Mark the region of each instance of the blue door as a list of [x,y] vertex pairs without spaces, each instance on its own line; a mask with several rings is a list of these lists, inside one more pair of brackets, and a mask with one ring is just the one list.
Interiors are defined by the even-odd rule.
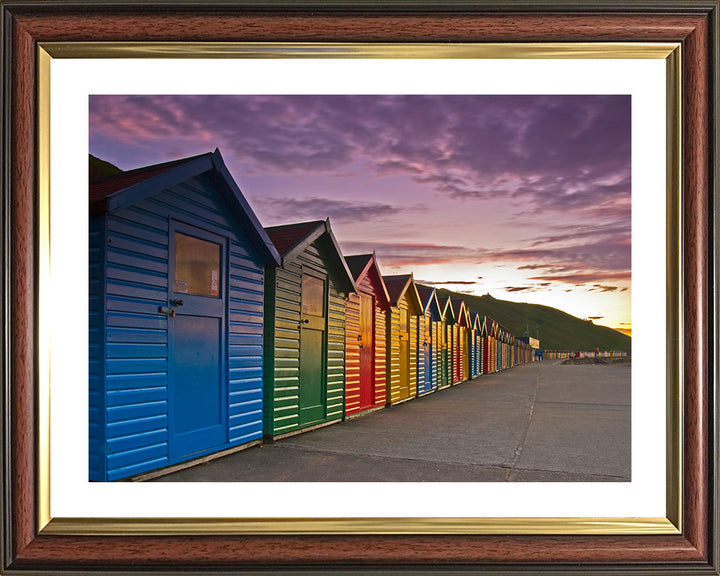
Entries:
[[170,348],[169,353],[169,412],[170,456],[172,460],[183,459],[226,442],[227,438],[225,391],[226,284],[223,280],[225,273],[225,239],[180,223],[171,226],[170,255],[171,266],[169,287],[168,322]]
[[432,339],[432,322],[431,318],[426,316],[423,323],[424,334],[422,336],[422,343],[424,355],[424,383],[422,392],[430,392],[433,388],[433,367],[432,362],[433,358]]

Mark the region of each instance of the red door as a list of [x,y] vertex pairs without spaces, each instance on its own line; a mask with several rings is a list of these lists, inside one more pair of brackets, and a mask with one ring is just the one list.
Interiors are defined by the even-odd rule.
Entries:
[[482,337],[482,373],[485,374],[489,373],[489,337]]
[[374,338],[374,297],[360,292],[359,297],[359,321],[360,343],[359,357],[360,367],[359,371],[360,379],[360,410],[370,408],[374,403],[374,355],[375,351]]
[[462,355],[462,348],[461,329],[459,325],[454,325],[454,338],[456,343],[455,352],[456,357],[455,362],[455,369],[454,382],[458,383],[462,381],[462,368],[463,364]]

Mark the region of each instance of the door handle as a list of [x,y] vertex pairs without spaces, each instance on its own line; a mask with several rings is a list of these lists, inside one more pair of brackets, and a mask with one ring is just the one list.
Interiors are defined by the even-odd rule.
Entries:
[[175,308],[163,306],[159,306],[158,312],[169,317],[175,317]]
[[170,302],[173,306],[180,307],[184,305],[184,300],[180,299],[175,299]]

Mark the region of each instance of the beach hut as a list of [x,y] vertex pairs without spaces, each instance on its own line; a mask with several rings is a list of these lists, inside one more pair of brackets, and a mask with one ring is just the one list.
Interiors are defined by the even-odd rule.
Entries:
[[470,379],[474,378],[477,374],[475,367],[476,350],[475,349],[475,321],[476,313],[468,310],[469,321],[467,331],[468,353],[468,378]]
[[503,370],[507,368],[507,333],[504,327],[501,326],[499,330],[499,369]]
[[484,358],[483,373],[492,373],[497,371],[497,343],[498,325],[495,321],[488,317],[486,317],[483,332],[483,356]]
[[386,315],[390,308],[388,292],[379,269],[375,254],[347,256],[345,260],[356,284],[357,292],[349,295],[346,306],[345,415],[350,416],[384,407],[386,402]]
[[508,330],[504,327],[503,342],[504,343],[503,350],[503,356],[502,360],[504,369],[510,368],[511,366],[509,362],[510,357],[511,335]]
[[490,341],[490,333],[492,320],[485,315],[482,322],[481,333],[482,361],[482,366],[481,370],[483,374],[488,374],[490,371],[490,354],[491,350]]
[[262,440],[262,382],[264,269],[278,264],[280,257],[217,152],[133,170],[91,181],[89,189],[89,360],[89,478],[95,481],[111,481],[145,473],[200,457],[247,447]]
[[492,365],[493,363],[492,371],[496,372],[500,370],[500,364],[498,360],[499,356],[499,350],[501,345],[500,340],[501,333],[500,326],[497,322],[493,320],[493,327],[491,343],[492,345]]
[[387,356],[386,360],[387,372],[387,404],[395,404],[409,400],[417,395],[417,317],[422,315],[422,305],[412,274],[383,276],[390,298],[391,309],[387,314],[386,334],[387,342]]
[[478,374],[481,375],[486,373],[487,352],[486,349],[487,334],[486,323],[487,318],[485,316],[478,314],[477,340],[478,352]]
[[481,337],[480,335],[482,326],[481,317],[477,312],[472,312],[470,315],[471,320],[470,337],[470,378],[474,378],[481,373]]
[[506,334],[504,328],[498,324],[497,327],[497,341],[496,356],[497,370],[500,371],[505,368],[504,358],[505,344],[505,338]]
[[442,315],[435,288],[423,286],[417,286],[424,315],[418,317],[417,354],[417,395],[420,396],[437,390],[439,383],[439,358],[441,353],[440,346],[442,339],[441,331],[443,330]]
[[281,266],[268,270],[265,303],[265,403],[265,436],[274,439],[330,424],[342,419],[344,411],[345,365],[345,318],[346,298],[356,290],[352,276],[331,229],[329,220],[299,223],[265,228],[281,257]]
[[438,389],[443,389],[452,385],[452,326],[455,320],[450,297],[441,302],[438,296],[438,300],[441,310],[441,321],[439,329],[440,344],[439,348],[438,367]]
[[514,354],[515,348],[515,339],[513,335],[509,333],[508,340],[509,338],[508,347],[508,351],[507,355],[508,359],[508,367],[513,367],[515,364],[515,358]]
[[469,378],[469,353],[468,330],[470,326],[469,313],[463,300],[451,300],[455,321],[452,332],[453,338],[453,348],[454,356],[453,365],[454,369],[453,378],[453,385],[462,382]]

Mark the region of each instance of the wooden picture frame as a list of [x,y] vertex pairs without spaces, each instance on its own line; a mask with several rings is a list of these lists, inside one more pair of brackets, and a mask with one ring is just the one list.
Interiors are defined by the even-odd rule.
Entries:
[[[92,0],[8,0],[0,3],[2,22],[2,281],[3,467],[2,570],[8,573],[130,571],[276,573],[407,573],[652,573],[719,574],[717,459],[717,178],[718,0],[667,0],[627,2],[442,2],[291,2]],[[655,534],[530,534],[504,526],[491,533],[383,533],[370,529],[361,534],[315,533],[199,534],[178,524],[169,533],[94,535],[60,534],[38,529],[44,503],[38,498],[38,444],[43,435],[38,388],[38,186],[44,172],[37,151],[45,139],[36,107],[40,50],[43,43],[104,42],[242,42],[463,43],[596,42],[681,43],[681,161],[680,202],[676,221],[681,242],[680,293],[676,295],[682,324],[679,338],[668,340],[681,359],[677,367],[681,396],[675,400],[681,413],[682,443],[667,450],[681,454],[681,463],[679,492],[677,532]]]

